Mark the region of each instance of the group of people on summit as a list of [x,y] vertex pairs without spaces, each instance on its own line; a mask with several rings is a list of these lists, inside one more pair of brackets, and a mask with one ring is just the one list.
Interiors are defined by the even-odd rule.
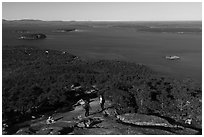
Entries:
[[[81,106],[83,107],[85,111],[85,115],[87,118],[90,114],[89,113],[89,111],[91,107],[90,106],[90,101],[91,103],[90,97],[86,97],[88,96],[84,97],[84,98],[79,100],[76,104],[81,105],[83,105]],[[105,104],[104,89],[100,89],[100,91],[96,86],[92,86],[92,87],[97,93],[99,98],[99,102],[102,112],[105,108],[104,106]]]
[[[91,99],[91,97],[87,96],[83,96],[85,97],[81,97],[83,98],[79,100],[74,106],[76,106],[81,105],[85,111],[85,117],[88,117],[90,115],[89,110],[91,109],[90,105]],[[92,90],[96,91],[99,98],[99,102],[101,109],[101,111],[104,111],[105,109],[105,99],[104,95],[105,91],[107,88],[100,88],[100,91],[95,85],[93,87],[92,85]],[[71,88],[71,90],[75,90],[76,91],[80,89],[81,88],[80,84],[75,84],[77,85],[72,85]],[[55,122],[54,118],[51,116],[50,115],[46,122],[47,124],[51,124]]]

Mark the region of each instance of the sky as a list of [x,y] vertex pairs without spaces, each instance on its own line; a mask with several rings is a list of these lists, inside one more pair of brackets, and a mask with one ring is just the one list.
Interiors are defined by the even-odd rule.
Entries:
[[110,3],[106,2],[100,3],[102,2],[83,2],[85,3],[79,2],[74,3],[68,2],[53,2],[55,3],[47,2],[3,2],[2,7],[2,18],[9,20],[32,19],[37,19],[49,21],[54,20],[59,20],[68,21],[72,20],[79,21],[172,21],[177,20],[175,21],[184,20],[202,20],[202,2],[165,2],[164,3],[160,2],[131,2],[133,3],[127,2],[114,2]]

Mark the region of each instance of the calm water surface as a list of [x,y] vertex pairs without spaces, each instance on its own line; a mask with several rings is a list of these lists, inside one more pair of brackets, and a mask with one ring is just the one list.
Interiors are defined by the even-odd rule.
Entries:
[[[196,80],[201,81],[202,77],[202,34],[188,34],[166,33],[140,32],[134,29],[128,28],[118,28],[103,26],[98,27],[81,27],[78,31],[74,32],[60,33],[52,32],[56,28],[50,27],[44,27],[40,28],[36,27],[27,27],[26,29],[33,31],[46,33],[47,38],[43,40],[33,40],[29,41],[25,40],[18,40],[19,33],[13,30],[25,29],[26,28],[12,27],[3,27],[3,45],[24,45],[35,46],[43,48],[47,48],[61,50],[65,50],[71,53],[84,58],[99,59],[110,59],[125,60],[142,64],[144,64],[160,72],[169,74],[175,77],[180,78],[190,77]],[[176,55],[182,58],[177,61],[170,61],[163,58],[167,55]]]

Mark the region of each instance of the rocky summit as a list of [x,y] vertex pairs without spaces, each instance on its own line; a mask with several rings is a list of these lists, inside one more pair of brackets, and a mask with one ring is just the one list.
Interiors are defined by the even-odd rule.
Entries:
[[86,117],[84,115],[84,111],[82,106],[77,106],[73,111],[67,112],[57,112],[53,114],[54,119],[55,119],[53,123],[49,124],[46,123],[47,117],[36,119],[32,121],[26,125],[21,125],[22,127],[14,134],[21,135],[75,135],[73,134],[79,135],[83,135],[87,134],[94,135],[122,135],[127,134],[125,135],[130,135],[137,134],[135,135],[160,134],[164,135],[187,134],[200,134],[197,130],[180,126],[176,126],[171,124],[166,120],[162,118],[156,116],[133,113],[131,114],[128,113],[123,115],[119,115],[115,114],[115,110],[112,106],[110,101],[106,102],[105,111],[100,111],[99,100],[100,99],[96,98],[91,101],[91,111],[90,116]]

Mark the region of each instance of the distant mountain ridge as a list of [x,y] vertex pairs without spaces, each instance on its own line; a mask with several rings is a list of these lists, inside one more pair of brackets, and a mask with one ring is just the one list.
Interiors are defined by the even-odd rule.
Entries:
[[10,20],[2,19],[2,21],[15,22],[64,22],[60,20],[59,20],[53,21],[55,20],[51,21],[47,21],[36,19],[26,19],[14,20]]
[[10,20],[2,19],[2,24],[8,24],[9,26],[9,24],[13,25],[17,25],[20,24],[18,25],[23,24],[40,24],[55,23],[64,23],[62,22],[67,23],[64,21],[45,21],[41,20],[29,19],[15,20]]
[[33,21],[34,22],[38,21],[43,22],[202,22],[202,20],[183,20],[179,21],[175,20],[169,21],[104,21],[106,20],[102,21],[79,21],[71,20],[67,21],[59,20],[51,20],[49,21],[37,19],[26,19],[12,20],[2,19],[2,21],[16,21],[21,22],[19,21],[29,22]]

